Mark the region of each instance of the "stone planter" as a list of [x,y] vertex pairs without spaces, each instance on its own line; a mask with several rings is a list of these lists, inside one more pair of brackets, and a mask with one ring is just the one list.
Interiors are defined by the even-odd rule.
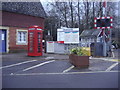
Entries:
[[69,57],[70,63],[74,65],[76,67],[82,68],[90,66],[89,65],[89,56],[78,56],[74,54],[70,54]]

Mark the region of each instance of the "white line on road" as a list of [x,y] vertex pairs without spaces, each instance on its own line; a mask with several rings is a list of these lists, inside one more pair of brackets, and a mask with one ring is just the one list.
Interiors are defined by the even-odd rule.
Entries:
[[23,64],[33,62],[38,60],[29,60],[31,61],[27,61],[18,63],[5,66],[1,67],[0,68],[0,69],[5,68],[11,67]]
[[69,71],[75,67],[73,65],[67,69],[62,72],[65,73]]
[[20,76],[24,76],[29,75],[27,76],[36,75],[60,75],[73,74],[80,74],[91,73],[89,74],[98,73],[103,73],[116,72],[120,72],[120,71],[91,71],[93,72],[89,71],[91,72],[73,72],[61,73],[29,73],[17,74],[9,74],[12,76],[13,75]]
[[120,60],[120,59],[114,59],[110,58],[112,59],[108,58],[99,58],[91,57],[88,59],[97,59],[106,61],[119,62]]
[[109,71],[117,65],[118,65],[118,63],[114,63],[114,64],[110,66],[110,67],[105,70],[108,71]]
[[53,61],[47,61],[34,66],[27,68],[21,71],[25,71],[36,68],[37,67],[41,66],[48,63],[54,62],[56,60],[51,60]]

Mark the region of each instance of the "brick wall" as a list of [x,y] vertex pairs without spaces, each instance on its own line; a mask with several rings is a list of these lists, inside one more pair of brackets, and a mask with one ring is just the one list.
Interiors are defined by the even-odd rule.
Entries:
[[16,37],[17,39],[16,34],[17,30],[16,32],[17,29],[28,30],[28,27],[35,25],[38,25],[42,27],[43,29],[44,27],[44,18],[30,16],[26,15],[13,13],[8,12],[4,12],[3,10],[2,15],[2,26],[5,26],[9,27],[9,39],[8,37],[9,44],[8,42],[9,46],[9,51],[12,52],[17,52],[25,50],[27,50],[27,45],[17,45],[16,42]]
[[25,15],[23,14],[19,14],[8,12],[3,11],[2,14],[2,25],[4,26],[8,26],[21,27],[27,27],[35,25],[38,25],[44,28],[44,18],[37,17]]
[[10,52],[16,52],[23,51],[27,51],[27,45],[18,45],[16,44],[16,40],[17,36],[16,35],[17,31],[15,30],[19,29],[23,30],[27,30],[29,28],[23,28],[13,27],[9,27],[9,35],[8,33],[9,37],[9,48]]

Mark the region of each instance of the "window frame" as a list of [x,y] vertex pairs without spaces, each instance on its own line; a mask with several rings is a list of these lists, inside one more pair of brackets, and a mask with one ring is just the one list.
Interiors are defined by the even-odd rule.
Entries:
[[[17,31],[16,34],[16,45],[27,45],[28,43],[28,30],[19,29],[15,30]],[[26,32],[26,40],[27,41],[23,42],[18,41],[18,36],[19,32]]]

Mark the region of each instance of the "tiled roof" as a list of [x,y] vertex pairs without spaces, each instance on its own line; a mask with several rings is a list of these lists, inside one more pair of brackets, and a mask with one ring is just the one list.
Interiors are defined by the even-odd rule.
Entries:
[[41,3],[39,2],[2,2],[2,10],[5,11],[17,13],[22,14],[34,16],[39,17],[45,18],[46,16],[46,14]]
[[80,35],[81,37],[85,36],[83,37],[92,36],[98,36],[98,34],[99,34],[101,30],[99,29],[93,29],[89,30],[84,30]]

